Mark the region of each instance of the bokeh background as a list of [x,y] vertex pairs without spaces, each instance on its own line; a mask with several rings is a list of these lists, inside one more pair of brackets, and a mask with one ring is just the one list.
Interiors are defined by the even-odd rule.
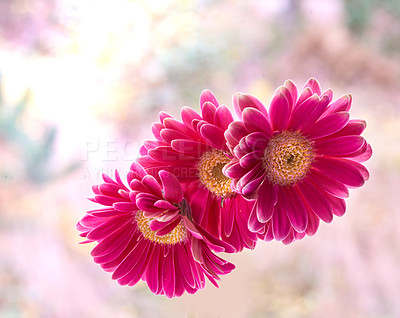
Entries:
[[[232,0],[135,0],[0,0],[0,317],[99,317],[241,317],[346,317],[383,318],[400,317],[400,210],[400,2],[396,0],[265,0],[246,1]],[[96,208],[86,198],[91,196],[91,185],[101,182],[101,172],[111,175],[116,167],[125,175],[143,140],[151,137],[150,124],[157,120],[157,113],[163,109],[176,117],[184,104],[199,110],[198,98],[203,89],[210,88],[220,101],[230,107],[232,94],[237,91],[252,93],[267,104],[274,90],[290,77],[301,88],[310,76],[316,77],[324,88],[333,88],[336,98],[348,92],[353,95],[352,118],[363,118],[369,123],[364,135],[373,146],[374,156],[366,163],[372,178],[360,189],[351,191],[346,215],[328,224],[322,224],[316,235],[287,246],[274,242],[260,242],[255,250],[227,256],[238,268],[223,278],[218,290],[210,284],[196,294],[170,300],[151,294],[143,282],[132,288],[119,286],[90,259],[90,246],[80,245],[75,225],[87,210]]]

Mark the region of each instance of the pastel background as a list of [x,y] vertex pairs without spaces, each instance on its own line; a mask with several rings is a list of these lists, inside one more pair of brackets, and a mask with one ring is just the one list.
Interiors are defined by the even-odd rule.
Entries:
[[[104,0],[1,0],[0,5],[0,317],[12,318],[127,317],[256,317],[327,317],[400,318],[400,210],[400,3],[396,0],[259,0],[255,1],[221,0],[108,1]],[[374,155],[366,164],[372,177],[362,188],[351,191],[346,214],[329,224],[322,224],[316,235],[287,246],[280,243],[259,242],[255,250],[225,256],[238,267],[222,279],[219,290],[210,284],[196,294],[170,300],[150,293],[146,285],[141,283],[134,287],[121,287],[94,263],[89,254],[91,246],[80,245],[75,225],[85,212],[97,206],[86,199],[91,196],[91,185],[101,182],[101,173],[112,174],[116,167],[125,175],[143,139],[151,138],[150,126],[162,109],[177,117],[184,104],[199,110],[198,98],[203,89],[210,88],[220,101],[230,107],[232,93],[239,91],[253,94],[267,104],[275,88],[290,78],[301,87],[310,76],[316,77],[324,88],[333,88],[336,98],[348,92],[353,95],[352,118],[366,119],[368,126],[364,135],[373,148]]]

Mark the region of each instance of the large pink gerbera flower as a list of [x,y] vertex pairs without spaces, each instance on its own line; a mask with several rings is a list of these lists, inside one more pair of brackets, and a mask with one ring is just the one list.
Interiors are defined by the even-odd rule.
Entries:
[[234,248],[212,236],[192,221],[190,206],[185,198],[179,181],[169,172],[163,171],[159,173],[160,182],[153,177],[147,174],[139,164],[133,163],[128,176],[129,189],[123,184],[117,172],[115,181],[103,174],[104,184],[92,187],[95,194],[93,201],[106,206],[105,208],[88,212],[77,225],[77,229],[81,232],[81,236],[86,237],[85,243],[96,241],[98,245],[90,252],[94,259],[105,271],[112,272],[112,278],[117,280],[121,285],[134,285],[141,279],[147,283],[151,291],[157,294],[164,294],[168,297],[180,296],[186,291],[190,293],[194,293],[205,286],[205,275],[215,286],[219,275],[229,273],[234,269],[234,265],[215,255],[212,251],[220,252],[224,251],[232,252]]
[[361,187],[369,177],[368,170],[359,163],[368,160],[372,153],[371,146],[360,136],[367,124],[361,120],[349,120],[349,111],[352,99],[350,95],[344,95],[332,103],[333,92],[329,89],[322,94],[319,83],[313,78],[307,82],[299,97],[295,84],[291,81],[286,81],[284,85],[278,88],[274,95],[268,110],[253,96],[236,93],[233,99],[235,109],[239,114],[242,120],[231,123],[225,134],[228,144],[235,157],[223,170],[224,174],[233,180],[232,185],[235,190],[247,197],[256,199],[256,203],[250,217],[249,228],[258,232],[263,239],[268,240],[274,239],[289,243],[306,235],[313,235],[318,228],[320,219],[326,222],[332,222],[333,215],[342,216],[345,212],[345,198],[349,196],[348,188]]
[[231,187],[231,180],[222,173],[222,168],[231,161],[232,155],[226,144],[224,132],[233,120],[232,116],[227,107],[219,104],[215,97],[209,90],[204,90],[200,96],[201,115],[188,107],[184,107],[181,112],[182,123],[165,113],[160,113],[160,123],[153,124],[152,128],[156,141],[146,141],[141,151],[142,157],[137,160],[149,171],[154,174],[160,169],[165,169],[177,176],[180,181],[186,183],[186,189],[185,193],[192,207],[193,217],[199,224],[212,234],[235,247],[237,252],[245,248],[254,248],[257,240],[257,235],[249,230],[247,224],[254,203],[234,192]]

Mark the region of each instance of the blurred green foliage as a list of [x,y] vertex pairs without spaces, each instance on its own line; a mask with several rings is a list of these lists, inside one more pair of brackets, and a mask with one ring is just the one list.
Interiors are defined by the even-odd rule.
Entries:
[[357,36],[362,38],[364,42],[376,47],[386,54],[391,55],[399,55],[400,49],[400,0],[344,0],[344,4],[346,21],[347,26],[351,32]]
[[379,1],[373,0],[346,0],[344,1],[347,24],[350,29],[351,30],[356,33],[362,33],[369,24],[375,5]]
[[351,31],[358,33],[362,33],[371,23],[371,20],[375,11],[379,8],[381,8],[386,11],[392,15],[396,18],[400,18],[400,0],[344,0],[344,4],[345,8],[347,24]]
[[[54,148],[57,132],[56,126],[50,126],[44,127],[43,132],[39,138],[34,139],[27,133],[22,124],[22,118],[24,117],[30,98],[30,93],[29,89],[15,105],[8,105],[4,100],[2,92],[2,84],[0,76],[0,146],[5,153],[7,147],[12,147],[17,154],[17,159],[12,166],[0,166],[0,175],[2,179],[16,179],[22,176],[32,183],[42,183],[66,174],[78,168],[79,164],[75,162],[56,172],[51,172],[51,160]],[[24,171],[17,171],[22,168]]]

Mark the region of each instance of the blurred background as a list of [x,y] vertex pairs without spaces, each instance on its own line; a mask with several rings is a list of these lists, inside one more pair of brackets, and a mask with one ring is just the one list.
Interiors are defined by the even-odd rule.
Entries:
[[[396,0],[257,0],[253,1],[219,0],[108,1],[104,0],[0,0],[0,317],[115,317],[120,318],[131,317],[346,317],[381,318],[400,317],[400,230],[400,194],[400,2]],[[89,254],[92,246],[81,245],[74,225],[87,211],[97,206],[85,199],[91,196],[91,185],[101,183],[101,172],[111,175],[116,167],[125,175],[143,140],[151,137],[150,125],[162,109],[178,117],[181,106],[187,105],[199,110],[199,93],[207,87],[213,91],[221,103],[231,106],[231,96],[235,91],[249,92],[268,104],[274,89],[290,77],[301,88],[310,76],[316,77],[324,88],[333,88],[336,98],[348,92],[353,95],[352,118],[366,119],[368,126],[364,135],[373,146],[374,156],[366,163],[372,178],[360,189],[351,191],[346,215],[328,224],[322,224],[316,235],[290,245],[260,242],[255,250],[227,256],[238,268],[222,279],[219,290],[209,284],[196,294],[171,300],[151,294],[145,284],[141,283],[134,287],[121,287],[94,263]]]

